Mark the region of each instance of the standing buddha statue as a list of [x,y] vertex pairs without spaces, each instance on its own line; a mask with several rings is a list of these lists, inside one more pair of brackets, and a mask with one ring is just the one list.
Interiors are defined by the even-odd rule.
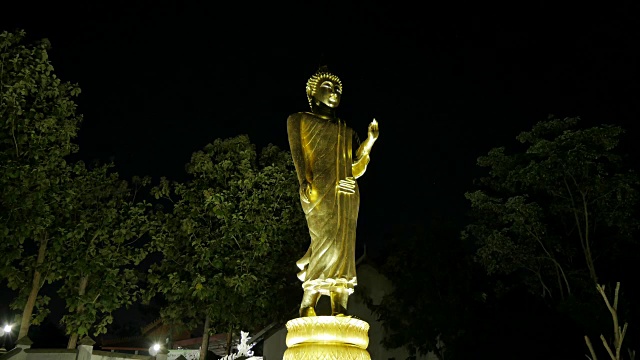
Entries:
[[300,200],[307,222],[311,238],[311,243],[305,255],[296,263],[300,270],[298,277],[303,283],[304,293],[300,308],[300,317],[315,316],[315,307],[321,295],[330,296],[333,316],[346,316],[348,298],[357,284],[355,257],[356,226],[359,207],[359,191],[356,179],[364,174],[370,159],[370,152],[379,135],[378,124],[375,119],[369,124],[367,137],[353,156],[352,142],[355,132],[334,114],[342,96],[342,83],[338,77],[322,66],[307,82],[306,90],[311,112],[301,112],[290,115],[287,122],[288,138],[300,186]]

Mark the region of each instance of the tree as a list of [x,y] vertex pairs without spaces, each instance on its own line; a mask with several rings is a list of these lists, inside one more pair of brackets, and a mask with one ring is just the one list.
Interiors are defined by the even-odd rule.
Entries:
[[384,259],[381,270],[394,286],[393,292],[385,295],[379,305],[367,298],[367,304],[378,316],[385,330],[384,345],[389,348],[406,347],[412,356],[433,352],[441,359],[468,358],[472,353],[465,353],[463,349],[479,349],[467,342],[472,338],[477,338],[478,334],[472,334],[473,318],[482,311],[483,296],[479,289],[482,283],[474,273],[474,265],[470,249],[466,248],[459,237],[459,228],[442,218],[434,217],[423,224],[407,225],[396,228],[387,246],[387,254]]
[[[81,92],[77,86],[62,82],[54,73],[48,57],[49,42],[45,39],[35,44],[23,45],[24,31],[14,33],[4,32],[0,35],[0,158],[0,278],[6,279],[9,287],[19,291],[18,299],[11,306],[15,309],[22,309],[21,323],[18,338],[26,337],[31,323],[38,324],[46,315],[45,305],[48,301],[47,297],[37,296],[45,281],[52,281],[57,277],[62,238],[55,234],[60,207],[65,205],[68,199],[64,190],[70,174],[70,169],[64,158],[78,149],[71,141],[76,136],[81,119],[76,113],[76,105],[73,100]],[[39,309],[34,317],[34,307]]]
[[303,247],[309,240],[305,222],[299,203],[297,180],[290,154],[271,145],[266,146],[259,157],[246,135],[225,140],[217,140],[194,154],[186,168],[191,180],[184,183],[171,183],[164,178],[154,191],[156,198],[167,199],[173,208],[172,212],[159,215],[163,225],[153,237],[164,259],[150,270],[148,298],[156,292],[163,294],[169,305],[162,310],[163,317],[170,323],[204,324],[203,351],[207,349],[208,333],[221,330],[230,333],[237,329],[251,329],[265,325],[290,313],[296,306],[299,284],[295,276],[294,259],[303,252]]
[[638,198],[638,176],[624,166],[623,157],[615,151],[623,131],[620,127],[607,125],[579,128],[577,118],[550,118],[535,125],[531,131],[523,132],[516,138],[526,147],[522,152],[508,154],[504,147],[492,149],[487,156],[478,158],[478,165],[489,169],[488,176],[479,179],[480,190],[464,194],[471,203],[474,220],[467,226],[463,237],[475,240],[478,247],[476,258],[490,274],[514,276],[524,281],[529,290],[547,298],[563,299],[584,291],[592,292],[602,275],[609,277],[605,269],[615,273],[617,268],[615,258],[632,239],[638,225],[635,214]]
[[[65,257],[62,269],[63,283],[57,293],[66,301],[66,307],[69,313],[62,318],[62,322],[66,327],[66,333],[70,336],[68,348],[74,350],[79,336],[87,335],[92,331],[95,336],[106,332],[106,326],[114,321],[111,313],[121,307],[130,305],[137,300],[140,290],[137,283],[141,276],[134,267],[144,259],[147,253],[146,247],[138,242],[147,232],[152,225],[147,214],[150,204],[143,201],[136,202],[128,183],[120,179],[117,173],[109,173],[110,165],[100,166],[93,169],[88,169],[80,162],[74,165],[72,182],[68,192],[72,198],[70,207],[63,213],[68,225],[61,229],[65,245]],[[134,179],[134,185],[141,186],[149,182],[149,179]]]

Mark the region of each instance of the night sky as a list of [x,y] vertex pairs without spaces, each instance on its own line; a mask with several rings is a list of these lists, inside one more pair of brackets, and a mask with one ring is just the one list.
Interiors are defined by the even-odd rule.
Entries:
[[462,194],[472,189],[472,179],[480,173],[474,161],[494,146],[515,145],[515,136],[550,115],[582,117],[584,125],[617,124],[627,129],[622,149],[637,155],[634,145],[640,140],[639,114],[640,76],[640,28],[638,21],[640,2],[560,7],[542,2],[516,3],[510,7],[492,7],[481,2],[472,6],[464,4],[409,6],[397,2],[343,1],[250,4],[246,2],[232,2],[92,1],[72,5],[21,1],[0,8],[0,30],[24,29],[31,40],[47,37],[53,46],[50,56],[59,78],[80,84],[79,112],[85,117],[78,140],[81,160],[113,160],[122,176],[145,175],[182,179],[190,154],[216,139],[246,134],[259,146],[272,143],[288,150],[286,119],[290,113],[309,110],[304,89],[307,78],[325,64],[343,80],[344,93],[338,114],[365,140],[367,124],[375,117],[380,123],[380,132],[367,173],[360,179],[361,205],[358,228],[359,250],[364,243],[373,255],[382,251],[386,239],[396,224],[419,222],[431,214],[439,214],[457,223],[463,222],[468,205]]

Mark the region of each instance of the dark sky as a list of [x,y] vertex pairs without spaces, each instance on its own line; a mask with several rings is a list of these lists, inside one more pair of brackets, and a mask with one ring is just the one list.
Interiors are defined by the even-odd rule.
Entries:
[[323,63],[343,79],[344,93],[338,114],[365,139],[367,125],[374,117],[380,122],[380,137],[373,150],[371,165],[359,182],[362,197],[358,228],[359,247],[366,242],[373,253],[380,251],[394,224],[419,221],[433,212],[459,222],[467,206],[464,196],[477,172],[474,160],[494,146],[514,144],[516,135],[549,115],[581,117],[586,124],[615,123],[628,129],[624,146],[629,152],[640,138],[638,122],[640,92],[638,2],[560,7],[553,2],[517,2],[509,7],[492,7],[484,3],[410,6],[394,1],[261,2],[259,6],[248,2],[190,1],[85,1],[83,5],[20,1],[1,6],[0,30],[25,29],[31,39],[48,37],[54,47],[50,55],[57,73],[62,79],[78,83],[83,90],[78,102],[84,121],[79,139],[81,159],[113,160],[123,176],[146,175],[180,178],[191,153],[216,139],[246,134],[260,146],[272,143],[287,149],[286,119],[289,114],[308,110],[304,88],[306,80]]

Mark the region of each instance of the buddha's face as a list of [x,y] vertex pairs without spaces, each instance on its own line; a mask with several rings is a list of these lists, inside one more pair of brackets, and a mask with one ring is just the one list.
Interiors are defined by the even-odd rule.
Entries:
[[331,108],[335,108],[339,105],[341,97],[342,91],[340,85],[330,80],[326,79],[321,81],[318,85],[315,92],[313,97],[318,101],[326,105]]

